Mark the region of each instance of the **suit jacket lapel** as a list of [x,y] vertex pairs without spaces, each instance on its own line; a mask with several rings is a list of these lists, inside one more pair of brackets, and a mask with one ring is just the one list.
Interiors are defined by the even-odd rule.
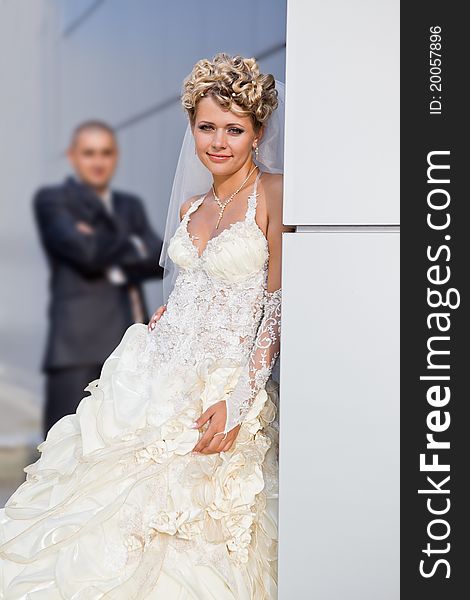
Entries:
[[107,210],[102,201],[89,187],[70,176],[66,180],[66,187],[74,203],[75,202],[80,203],[85,206],[92,217],[103,217],[109,221],[115,227],[117,224],[113,216]]

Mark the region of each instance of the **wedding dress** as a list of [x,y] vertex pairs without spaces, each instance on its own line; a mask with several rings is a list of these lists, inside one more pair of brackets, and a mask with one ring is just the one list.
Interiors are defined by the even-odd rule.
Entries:
[[[75,414],[64,416],[51,429],[39,447],[41,458],[25,468],[26,480],[13,494],[0,514],[1,599],[9,600],[93,600],[97,599],[136,600],[264,600],[277,598],[277,547],[278,383],[270,375],[279,351],[281,290],[267,292],[268,242],[255,220],[259,174],[247,204],[245,218],[230,225],[209,241],[200,255],[187,226],[192,214],[201,204],[205,196],[197,198],[188,209],[171,240],[168,253],[180,270],[165,311],[151,334],[143,323],[131,325],[104,364],[100,377],[85,388],[91,395],[82,399]],[[190,453],[202,434],[190,425],[209,406],[225,398],[228,410],[225,432],[241,422],[237,439],[229,451],[207,455]]]

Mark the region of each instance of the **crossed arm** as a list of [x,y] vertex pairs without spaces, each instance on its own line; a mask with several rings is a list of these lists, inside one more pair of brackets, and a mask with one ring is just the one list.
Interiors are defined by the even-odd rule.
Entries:
[[130,279],[161,276],[161,268],[158,264],[157,253],[161,247],[161,242],[151,228],[141,203],[136,203],[134,212],[137,225],[135,233],[141,240],[147,252],[147,257],[143,256],[131,235],[118,231],[111,232],[98,229],[76,219],[70,212],[60,196],[41,189],[34,197],[34,211],[43,244],[52,255],[66,261],[85,275],[91,276],[101,274],[111,267],[119,265]]

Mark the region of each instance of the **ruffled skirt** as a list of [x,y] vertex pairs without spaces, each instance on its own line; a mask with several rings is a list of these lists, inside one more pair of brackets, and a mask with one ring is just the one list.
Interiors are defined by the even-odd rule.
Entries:
[[103,366],[100,378],[85,388],[92,394],[82,399],[75,413],[62,418],[50,429],[45,440],[38,447],[42,456],[34,463],[25,467],[26,479],[0,511],[0,598],[7,600],[93,600],[103,599],[126,600],[268,600],[277,598],[277,497],[278,430],[276,418],[279,385],[271,379],[257,397],[231,451],[208,455],[190,454],[201,434],[189,426],[208,407],[233,389],[242,366],[205,355],[193,369],[158,364],[158,349],[144,324],[132,325]]

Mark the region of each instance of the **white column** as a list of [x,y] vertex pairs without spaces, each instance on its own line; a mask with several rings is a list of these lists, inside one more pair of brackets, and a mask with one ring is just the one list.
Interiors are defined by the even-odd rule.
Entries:
[[280,427],[279,600],[399,600],[399,5],[398,1],[294,0],[288,1],[286,69],[286,152],[284,224],[296,225],[296,232],[283,234],[283,329],[281,353]]

